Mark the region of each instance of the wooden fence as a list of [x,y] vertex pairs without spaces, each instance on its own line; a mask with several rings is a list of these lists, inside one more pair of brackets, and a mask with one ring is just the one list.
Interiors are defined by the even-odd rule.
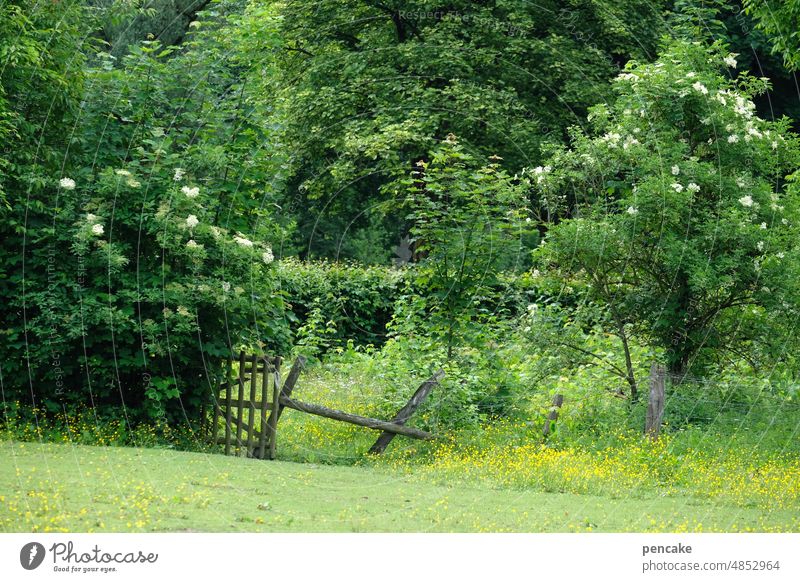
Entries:
[[302,402],[291,397],[306,361],[302,355],[295,361],[284,383],[281,383],[281,358],[246,354],[242,351],[236,360],[232,355],[226,361],[224,377],[212,394],[211,403],[213,411],[210,433],[212,444],[223,444],[225,455],[235,454],[262,459],[275,459],[277,447],[278,422],[285,408],[291,409],[380,431],[381,435],[368,452],[372,454],[381,454],[396,435],[426,440],[436,438],[431,434],[405,424],[444,376],[444,372],[439,370],[420,386],[405,406],[401,408],[390,422],[344,412],[319,405]]

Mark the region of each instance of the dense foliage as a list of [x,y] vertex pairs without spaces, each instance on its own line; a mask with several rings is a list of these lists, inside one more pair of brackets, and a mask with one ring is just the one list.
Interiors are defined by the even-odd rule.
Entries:
[[788,119],[770,123],[755,116],[752,96],[766,89],[764,82],[742,73],[734,79],[719,72],[736,68],[736,56],[690,44],[678,44],[667,50],[655,64],[633,65],[614,82],[619,97],[611,104],[592,109],[590,135],[576,134],[572,149],[556,152],[545,167],[534,169],[545,215],[564,218],[551,229],[539,253],[562,274],[586,284],[586,300],[600,302],[606,309],[611,328],[625,343],[630,333],[663,349],[672,373],[683,374],[707,352],[721,354],[728,348],[739,351],[745,338],[755,339],[759,319],[796,319],[799,293],[791,268],[797,248],[798,207],[795,193],[786,186],[799,162],[797,139],[788,132]]
[[[0,2],[0,379],[8,411],[68,415],[87,405],[126,422],[144,420],[166,426],[196,422],[226,353],[240,349],[312,357],[313,364],[369,371],[376,414],[393,414],[414,384],[442,365],[448,374],[418,419],[429,429],[473,428],[501,417],[539,424],[557,392],[583,402],[573,433],[597,434],[617,423],[641,424],[643,383],[651,363],[665,362],[674,376],[670,395],[684,395],[710,378],[741,376],[741,401],[765,392],[781,403],[796,399],[800,263],[797,119],[800,115],[792,75],[797,65],[794,2],[693,1],[454,2],[199,0]],[[692,424],[677,410],[672,417],[676,431]]]

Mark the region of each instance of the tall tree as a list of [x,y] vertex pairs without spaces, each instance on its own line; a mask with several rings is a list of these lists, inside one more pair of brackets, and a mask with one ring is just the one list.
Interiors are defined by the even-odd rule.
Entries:
[[586,289],[587,299],[604,305],[613,332],[624,341],[632,334],[663,350],[671,372],[679,376],[727,350],[738,351],[751,340],[752,320],[775,317],[796,318],[800,295],[794,274],[798,255],[797,236],[800,206],[796,189],[788,187],[800,162],[797,138],[788,131],[788,120],[767,121],[757,117],[751,97],[766,90],[766,82],[743,73],[735,76],[736,58],[718,45],[709,50],[699,43],[678,42],[670,46],[655,64],[636,64],[618,77],[614,85],[619,96],[611,103],[592,109],[590,132],[576,131],[571,148],[556,153],[545,167],[535,170],[544,216],[557,217],[540,252],[554,271]]
[[250,13],[250,36],[254,38],[259,23],[276,22],[281,43],[271,63],[277,73],[264,79],[274,97],[274,119],[281,129],[288,167],[287,203],[298,209],[302,250],[309,254],[359,253],[354,240],[377,241],[351,234],[376,223],[375,216],[393,215],[380,188],[426,159],[434,145],[453,132],[465,148],[482,156],[499,155],[512,173],[539,160],[542,143],[563,141],[566,127],[576,121],[591,103],[603,100],[608,90],[607,80],[631,57],[650,58],[662,29],[661,11],[665,3],[640,0],[571,2],[511,0],[436,2],[425,1],[323,0],[316,2],[255,3]]

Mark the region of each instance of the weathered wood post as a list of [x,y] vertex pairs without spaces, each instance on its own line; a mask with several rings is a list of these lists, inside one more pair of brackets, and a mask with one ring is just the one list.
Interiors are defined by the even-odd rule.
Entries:
[[272,367],[269,358],[264,358],[264,366],[262,372],[262,390],[260,406],[260,422],[258,452],[257,456],[261,459],[266,458],[267,435],[268,431],[267,422],[267,411],[269,407],[268,397],[270,382],[270,374]]
[[657,440],[660,432],[665,403],[665,388],[666,370],[664,365],[654,363],[651,367],[649,381],[649,397],[646,417],[645,434],[649,436],[653,441]]
[[232,401],[231,403],[232,395],[233,372],[232,370],[233,358],[232,354],[228,356],[226,375],[225,418],[225,454],[229,456],[231,447],[232,433]]
[[241,452],[242,446],[243,413],[243,409],[245,386],[245,375],[246,359],[245,352],[241,350],[239,360],[238,385],[237,416],[236,447],[236,453],[238,456]]
[[[411,417],[422,403],[427,397],[435,386],[437,386],[445,375],[444,371],[440,369],[433,374],[430,378],[422,383],[404,407],[399,410],[395,416],[390,422],[400,425],[404,425]],[[397,434],[388,431],[384,431],[368,451],[371,454],[381,454],[391,442]]]
[[[253,453],[256,414],[255,401],[257,389],[258,371],[258,356],[253,353],[251,361],[250,394],[248,408],[248,421],[249,427],[247,431],[247,435],[246,456],[250,457],[254,456]],[[263,365],[267,367],[266,360]]]
[[[281,358],[277,357],[275,361],[272,396],[272,406],[271,413],[267,422],[267,426],[269,442],[268,458],[273,461],[276,457],[277,439],[277,427],[280,409],[280,395],[282,390],[280,372]],[[267,396],[265,391],[264,397],[266,400]]]
[[550,411],[544,425],[543,432],[543,436],[548,437],[552,430],[552,427],[558,419],[559,414],[559,410],[563,404],[564,396],[560,394],[556,394],[553,399]]

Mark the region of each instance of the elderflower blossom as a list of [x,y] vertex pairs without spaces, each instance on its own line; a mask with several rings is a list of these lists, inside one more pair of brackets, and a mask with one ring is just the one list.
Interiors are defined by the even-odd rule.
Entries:
[[687,190],[693,193],[695,193],[699,192],[701,188],[700,187],[699,185],[693,182],[692,182],[687,185]]
[[761,251],[765,250],[764,249],[765,244],[764,241],[758,241],[757,245],[756,245],[758,250]]
[[546,165],[548,166],[538,166],[533,170],[537,177],[537,183],[541,184],[544,180],[546,174],[552,171],[552,166]]
[[735,135],[729,135],[727,139],[728,143],[736,143],[739,141],[739,137],[738,136],[734,134]]
[[130,187],[135,188],[139,188],[142,184],[137,180],[131,178],[126,181],[126,182]]
[[235,236],[233,240],[238,244],[241,246],[246,247],[253,247],[253,242],[246,238],[240,234],[236,236]]
[[75,180],[65,177],[59,180],[59,186],[65,190],[74,190],[76,186]]
[[104,229],[103,225],[98,223],[99,224],[94,224],[91,229],[93,234],[98,236],[103,234],[104,233]]
[[626,211],[627,213],[628,214],[633,216],[638,214],[640,212],[639,211],[636,207],[632,206],[629,206]]
[[704,95],[707,95],[709,92],[706,86],[700,82],[698,81],[699,82],[695,82],[692,86],[694,90],[699,92]]
[[223,281],[222,284],[222,288],[225,293],[229,292],[231,287],[230,283],[225,281]]
[[185,170],[181,168],[176,168],[174,172],[173,180],[176,181],[181,181],[183,178],[185,174]]
[[199,194],[199,187],[195,187],[183,186],[180,191],[189,198],[196,198]]
[[262,254],[262,259],[265,264],[269,264],[273,262],[274,258],[274,256],[271,248],[267,248]]
[[678,165],[673,165],[671,169],[671,171],[672,175],[676,175],[676,176],[680,174],[680,169]]
[[195,214],[194,216],[193,214],[188,216],[186,220],[186,224],[189,228],[193,228],[197,226],[199,223],[199,221]]
[[631,136],[628,136],[623,144],[623,149],[627,149],[632,146],[640,144],[639,140]]
[[768,228],[768,227],[766,222],[762,222],[760,225],[760,229],[764,230]]
[[732,53],[722,59],[727,67],[732,68],[737,68],[737,61],[735,57],[736,55]]
[[683,187],[680,183],[673,183],[671,186],[675,191],[679,193],[683,191],[684,188]]
[[194,239],[190,239],[186,244],[186,247],[192,249],[197,249],[202,248],[202,245],[198,244]]
[[741,205],[747,207],[752,207],[754,203],[752,196],[748,195],[744,196],[738,200]]
[[129,177],[132,175],[131,172],[125,169],[116,169],[115,171],[116,175],[125,177]]

